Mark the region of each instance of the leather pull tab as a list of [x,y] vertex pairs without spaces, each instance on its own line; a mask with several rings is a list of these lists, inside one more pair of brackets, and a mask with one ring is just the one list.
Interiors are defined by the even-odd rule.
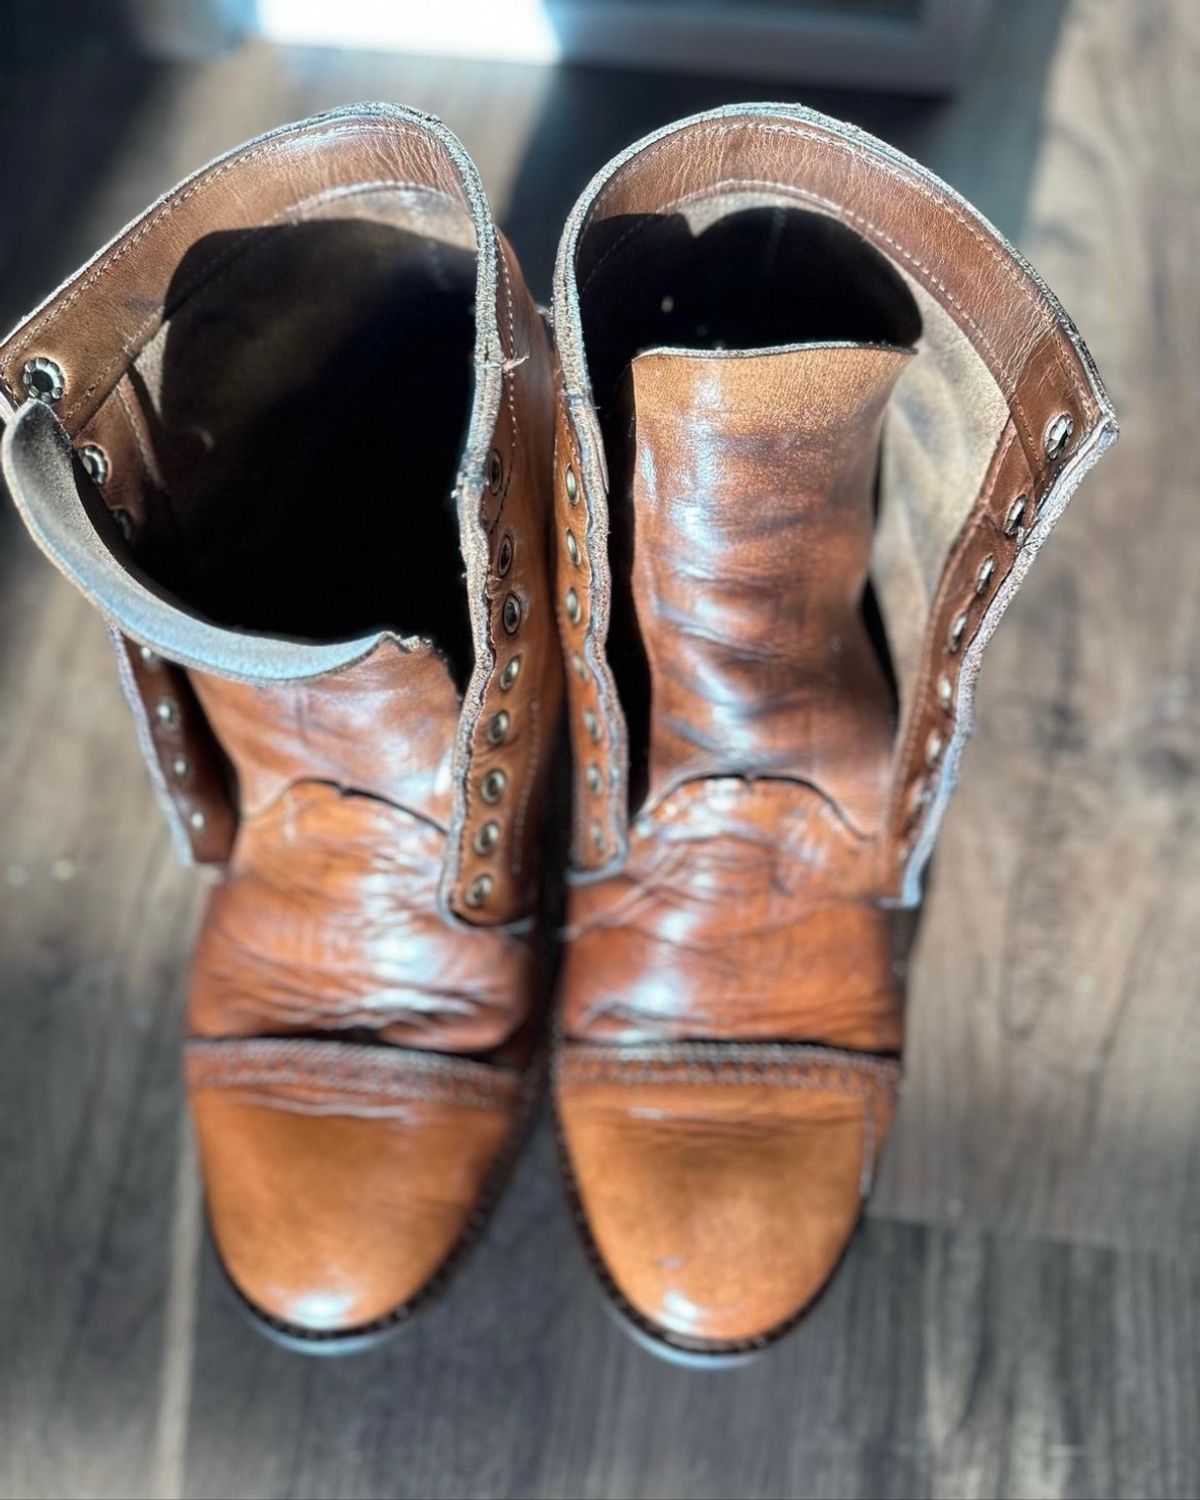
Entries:
[[861,614],[874,530],[874,488],[884,408],[912,352],[890,347],[826,343],[762,352],[648,352],[630,366],[635,429],[633,598],[651,675],[649,802],[685,780],[720,775],[800,779],[817,787],[859,830],[871,832],[881,817],[895,726],[891,690]]

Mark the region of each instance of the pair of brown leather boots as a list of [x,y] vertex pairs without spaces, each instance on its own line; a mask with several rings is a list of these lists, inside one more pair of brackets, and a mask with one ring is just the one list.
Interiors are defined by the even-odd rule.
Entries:
[[149,209],[0,346],[7,484],[35,540],[107,617],[143,754],[183,858],[221,867],[195,957],[186,1066],[215,1243],[233,1285],[264,1327],[304,1349],[348,1349],[402,1324],[441,1287],[487,1218],[535,1100],[546,1026],[537,936],[560,784],[569,780],[571,825],[563,962],[550,1051],[565,1174],[590,1261],[627,1325],[662,1353],[714,1364],[750,1355],[793,1326],[830,1278],[855,1227],[895,1110],[903,1024],[892,909],[913,905],[968,731],[981,649],[1081,475],[1116,434],[1111,408],[1076,332],[1039,278],[965,202],[909,159],[853,129],[794,106],[749,105],[699,115],[642,140],[593,178],[562,234],[549,332],[460,143],[432,118],[388,106],[358,106],[276,131],[214,162]]

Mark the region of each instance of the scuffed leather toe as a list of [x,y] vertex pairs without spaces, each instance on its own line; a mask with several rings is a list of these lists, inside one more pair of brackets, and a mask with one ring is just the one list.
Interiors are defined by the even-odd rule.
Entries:
[[801,1047],[700,1046],[636,1049],[568,1047],[556,1084],[559,1119],[577,1200],[599,1267],[629,1314],[650,1333],[681,1349],[749,1349],[783,1331],[817,1296],[835,1269],[856,1225],[879,1148],[892,1116],[896,1069],[889,1063]]
[[396,1320],[437,1283],[444,1269],[472,1237],[515,1129],[521,1087],[515,1074],[471,1062],[386,1048],[348,1046],[319,1040],[190,1043],[187,1070],[213,1237],[227,1273],[248,1303],[288,1331],[330,1339]]

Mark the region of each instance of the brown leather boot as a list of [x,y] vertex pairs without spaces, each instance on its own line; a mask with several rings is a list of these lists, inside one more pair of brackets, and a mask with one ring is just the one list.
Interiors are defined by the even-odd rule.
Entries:
[[556,440],[559,622],[567,658],[577,813],[555,1092],[570,1185],[594,1268],[623,1317],[660,1351],[713,1363],[746,1356],[786,1332],[825,1286],[853,1233],[893,1116],[900,1073],[903,991],[891,908],[913,905],[970,726],[981,649],[1081,476],[1117,433],[1110,407],[1076,331],[1035,274],[968,205],[912,161],[860,132],[795,106],[730,107],[674,125],[632,147],[591,181],[565,229],[555,279],[554,322],[562,369]]
[[545,331],[461,145],[433,119],[387,106],[361,106],[284,128],[223,157],[162,198],[0,346],[6,479],[34,538],[108,617],[144,756],[184,858],[227,867],[209,902],[193,971],[187,1070],[215,1242],[233,1284],[264,1325],[305,1348],[345,1348],[401,1323],[439,1287],[479,1228],[506,1170],[530,1096],[538,1039],[531,940],[538,834],[563,671],[552,624],[549,573],[552,377]]

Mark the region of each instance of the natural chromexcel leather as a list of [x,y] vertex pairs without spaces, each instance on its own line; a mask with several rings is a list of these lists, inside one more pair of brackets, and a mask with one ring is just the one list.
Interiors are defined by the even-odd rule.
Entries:
[[625,1318],[660,1350],[702,1361],[744,1357],[786,1332],[827,1284],[852,1235],[894,1115],[903,1038],[903,970],[894,908],[913,902],[970,724],[979,653],[1082,472],[1116,434],[1110,407],[1076,333],[1041,282],[972,210],[917,165],[856,130],[797,107],[749,104],[682,121],[631,147],[594,178],[566,224],[555,275],[554,325],[561,370],[555,448],[559,623],[567,660],[576,811],[554,1092],[569,1185],[593,1267]]
[[[540,1027],[533,931],[544,798],[561,692],[561,661],[551,622],[548,540],[552,427],[551,365],[546,331],[462,148],[435,120],[385,106],[360,106],[282,129],[221,158],[158,203],[0,345],[0,378],[11,410],[3,447],[7,482],[37,541],[112,621],[122,677],[151,776],[185,855],[224,867],[209,899],[193,962],[186,1069],[214,1240],[231,1281],[262,1322],[302,1347],[345,1347],[401,1322],[442,1284],[481,1225],[506,1171],[536,1082]],[[46,402],[25,390],[30,358],[53,362],[64,388]]]

